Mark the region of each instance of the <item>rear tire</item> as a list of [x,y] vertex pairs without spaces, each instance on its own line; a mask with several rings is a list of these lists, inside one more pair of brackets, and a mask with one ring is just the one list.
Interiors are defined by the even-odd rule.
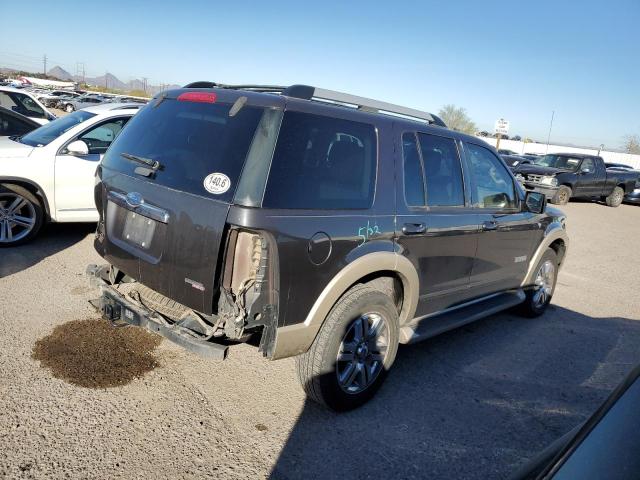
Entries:
[[31,241],[38,233],[44,223],[45,213],[40,199],[27,189],[21,186],[7,183],[8,184],[0,184],[0,247],[11,247],[20,245]]
[[618,207],[622,202],[624,198],[624,191],[621,187],[617,186],[613,190],[611,194],[605,198],[605,202],[607,206],[612,207]]
[[378,290],[366,285],[357,285],[348,291],[333,307],[309,350],[296,358],[296,366],[299,380],[308,396],[313,400],[336,411],[346,411],[359,407],[373,397],[384,381],[388,371],[394,362],[398,346],[398,312],[391,298]]
[[551,203],[559,205],[564,205],[568,203],[572,195],[572,189],[565,185],[561,185],[553,197],[550,201]]
[[535,268],[534,286],[526,291],[526,299],[519,307],[520,313],[531,318],[539,316],[544,313],[551,301],[557,281],[558,271],[558,257],[554,249],[548,248],[538,263]]

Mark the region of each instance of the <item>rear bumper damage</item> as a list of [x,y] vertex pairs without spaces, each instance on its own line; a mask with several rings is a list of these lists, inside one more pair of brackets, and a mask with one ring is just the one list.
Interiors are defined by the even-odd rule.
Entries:
[[110,277],[112,271],[106,266],[89,265],[86,272],[92,285],[99,287],[101,296],[90,302],[101,314],[103,319],[110,321],[114,326],[125,326],[129,325],[142,327],[152,332],[162,336],[184,348],[201,356],[217,360],[224,360],[227,355],[229,346],[198,334],[192,330],[171,322],[158,313],[125,296],[112,285],[113,281]]

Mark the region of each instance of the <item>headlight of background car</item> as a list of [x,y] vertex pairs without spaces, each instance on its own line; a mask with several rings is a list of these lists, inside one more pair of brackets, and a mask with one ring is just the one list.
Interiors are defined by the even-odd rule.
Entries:
[[545,185],[556,186],[558,185],[558,181],[556,177],[552,176],[544,176],[540,178],[540,183]]

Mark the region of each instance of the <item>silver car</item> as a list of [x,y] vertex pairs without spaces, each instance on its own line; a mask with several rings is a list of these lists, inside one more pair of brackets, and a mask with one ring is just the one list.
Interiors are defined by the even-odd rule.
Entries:
[[100,95],[90,94],[88,95],[83,95],[77,98],[65,101],[60,105],[66,112],[70,113],[74,111],[106,102],[109,99]]

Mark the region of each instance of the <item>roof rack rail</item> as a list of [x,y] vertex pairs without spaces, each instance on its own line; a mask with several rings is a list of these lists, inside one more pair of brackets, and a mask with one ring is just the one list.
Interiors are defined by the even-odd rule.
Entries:
[[436,115],[426,112],[381,101],[346,93],[299,84],[295,84],[287,87],[270,85],[227,85],[204,81],[199,81],[188,84],[183,88],[220,88],[246,90],[268,93],[278,93],[284,96],[302,99],[323,101],[346,106],[352,106],[367,112],[389,114],[415,120],[416,119],[447,128],[446,124]]

